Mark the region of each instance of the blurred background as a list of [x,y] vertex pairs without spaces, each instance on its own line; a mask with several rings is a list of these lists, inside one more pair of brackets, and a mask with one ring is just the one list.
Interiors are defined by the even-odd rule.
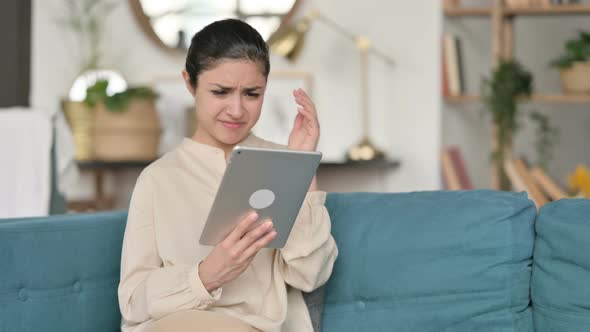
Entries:
[[194,108],[181,76],[191,36],[204,26],[218,19],[233,17],[250,22],[267,40],[271,48],[271,71],[261,120],[254,130],[258,136],[285,144],[296,110],[290,91],[300,86],[309,92],[317,105],[322,131],[319,149],[325,157],[318,171],[319,188],[328,191],[401,191],[488,189],[527,191],[538,206],[565,196],[590,196],[590,40],[590,1],[516,0],[382,1],[345,2],[332,0],[169,0],[3,0],[0,6],[0,40],[4,46],[0,56],[0,217],[35,216],[55,213],[126,209],[136,180],[142,169],[192,134],[195,127]]

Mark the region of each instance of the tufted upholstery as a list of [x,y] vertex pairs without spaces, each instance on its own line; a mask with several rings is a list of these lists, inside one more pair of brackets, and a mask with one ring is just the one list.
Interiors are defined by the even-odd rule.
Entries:
[[14,220],[0,220],[0,260],[1,264],[0,283],[0,332],[72,331],[99,332],[118,331],[120,323],[119,309],[116,295],[119,277],[119,263],[126,215],[123,211],[107,213],[85,214]]
[[532,331],[532,313],[529,303],[529,291],[534,235],[533,224],[536,214],[534,204],[523,194],[487,191],[463,192],[428,192],[393,194],[332,194],[326,202],[333,222],[333,233],[341,253],[331,279],[327,285],[323,321],[323,332],[351,331]]
[[532,297],[534,312],[535,331],[544,332],[558,331],[577,332],[585,332],[590,331],[590,199],[572,199],[559,201],[545,206],[540,210],[536,225],[537,236],[535,246],[532,286]]

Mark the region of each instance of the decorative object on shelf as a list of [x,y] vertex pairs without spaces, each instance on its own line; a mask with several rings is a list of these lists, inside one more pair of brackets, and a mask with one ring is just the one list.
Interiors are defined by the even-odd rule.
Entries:
[[76,148],[76,158],[79,160],[87,160],[94,157],[94,108],[89,106],[84,100],[86,99],[86,92],[88,88],[95,85],[97,81],[103,81],[108,83],[108,88],[105,92],[109,95],[124,91],[127,87],[127,84],[123,77],[117,72],[112,70],[102,70],[89,70],[79,75],[70,89],[69,98],[62,100],[62,109],[65,115],[71,130]]
[[551,125],[548,117],[541,113],[535,111],[530,113],[530,120],[535,123],[535,127],[536,135],[534,144],[537,156],[536,165],[540,168],[546,170],[550,162],[553,158],[553,149],[559,137],[559,131]]
[[173,1],[151,0],[128,0],[130,6],[138,23],[147,37],[160,47],[170,53],[179,54],[186,52],[186,48],[195,33],[214,21],[224,18],[237,18],[247,22],[260,32],[263,38],[267,39],[284,24],[290,19],[300,5],[301,0],[229,0],[225,1],[211,0],[181,0]]
[[78,160],[88,160],[93,158],[94,146],[93,138],[94,128],[94,111],[90,108],[82,101],[62,100],[62,109],[68,124],[71,130],[75,147],[75,158]]
[[101,160],[151,160],[157,158],[161,130],[154,102],[157,96],[150,87],[132,87],[111,96],[107,95],[108,81],[97,81],[94,85],[88,88],[85,103],[95,110],[94,149],[94,158]]
[[369,136],[369,125],[368,84],[368,57],[369,53],[376,55],[390,65],[394,65],[394,59],[373,47],[367,38],[355,34],[316,11],[312,11],[310,14],[292,25],[286,26],[278,31],[268,42],[271,50],[280,55],[285,57],[291,61],[295,61],[303,48],[305,36],[311,26],[312,22],[317,21],[321,22],[333,30],[354,42],[360,54],[360,67],[361,77],[360,81],[361,91],[362,136],[360,142],[350,148],[347,153],[348,160],[355,161],[365,161],[385,159],[385,155],[371,140]]
[[[517,97],[524,96],[530,96],[532,89],[532,75],[517,62],[509,60],[500,60],[498,67],[493,71],[491,79],[484,78],[482,82],[481,94],[483,103],[486,107],[486,111],[490,113],[493,123],[496,126],[498,143],[495,151],[492,151],[492,160],[498,165],[504,165],[504,161],[511,158],[512,141],[518,129],[518,120],[519,110]],[[510,182],[503,167],[499,167],[499,180],[500,189],[505,190],[510,189]]]
[[62,0],[63,10],[63,15],[55,19],[56,24],[74,37],[77,52],[71,53],[78,56],[78,65],[73,74],[74,80],[67,97],[62,99],[61,106],[72,132],[76,150],[76,159],[81,160],[93,159],[93,149],[94,111],[83,103],[85,97],[86,89],[100,79],[107,79],[111,84],[109,93],[114,93],[126,89],[126,83],[120,74],[114,71],[100,69],[103,64],[103,57],[102,42],[104,38],[104,29],[108,17],[119,4],[119,1],[95,0]]
[[564,93],[571,94],[590,94],[590,32],[580,31],[578,38],[569,40],[565,43],[565,53],[550,63],[552,67],[560,68],[560,76],[562,89]]
[[590,198],[590,170],[583,165],[579,164],[576,168],[572,175],[568,177],[569,188],[570,194],[576,196]]

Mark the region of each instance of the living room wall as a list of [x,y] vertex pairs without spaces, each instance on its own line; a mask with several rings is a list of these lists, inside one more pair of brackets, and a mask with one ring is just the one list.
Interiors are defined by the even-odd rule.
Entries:
[[[402,166],[398,170],[377,174],[371,171],[354,170],[338,172],[338,177],[325,177],[323,184],[336,190],[397,191],[439,189],[440,110],[438,50],[441,30],[441,9],[438,1],[421,2],[407,1],[380,1],[346,2],[331,0],[304,0],[299,16],[314,8],[356,33],[367,36],[378,48],[395,59],[395,67],[390,67],[374,56],[370,58],[370,88],[371,136],[376,144],[391,158],[401,160]],[[318,22],[310,30],[302,56],[295,65],[280,58],[272,57],[272,69],[287,69],[307,71],[313,73],[315,101],[319,111],[323,130],[320,148],[325,154],[325,160],[337,160],[342,158],[347,148],[360,140],[360,126],[359,57],[354,45],[349,40]],[[57,108],[59,101],[67,92],[77,72],[75,43],[53,22],[60,12],[62,4],[60,0],[33,0],[32,77],[31,105],[38,108]],[[119,70],[133,84],[145,84],[160,79],[179,75],[185,59],[168,55],[146,38],[138,26],[126,1],[121,3],[108,19],[105,43],[105,66]],[[119,200],[121,207],[125,204],[137,172],[117,174],[117,191],[123,191]],[[82,187],[75,190],[72,196],[79,197],[92,195],[92,182],[86,178]],[[112,182],[107,189],[114,191]]]

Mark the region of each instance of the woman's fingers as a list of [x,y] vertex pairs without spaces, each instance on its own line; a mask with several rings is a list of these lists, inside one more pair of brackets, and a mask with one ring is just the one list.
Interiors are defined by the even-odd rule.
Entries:
[[276,238],[277,234],[278,233],[274,230],[273,230],[260,238],[255,242],[250,245],[244,252],[242,257],[246,260],[250,260],[255,256],[258,251],[266,246]]
[[316,113],[315,109],[315,105],[313,103],[309,98],[302,95],[296,95],[295,98],[296,103],[298,104],[315,115]]
[[293,94],[295,97],[295,102],[302,106],[312,113],[316,115],[315,105],[309,96],[302,89],[298,89],[293,92]]
[[300,114],[297,114],[296,118],[295,118],[293,126],[293,130],[298,130],[301,126],[304,119],[304,115]]
[[266,221],[255,228],[251,230],[244,234],[242,238],[237,242],[232,250],[234,254],[241,253],[240,257],[244,257],[243,252],[255,242],[268,233],[273,231],[273,223],[270,221]]
[[258,220],[258,216],[256,212],[253,212],[243,219],[226,238],[224,242],[228,241],[230,248],[241,239],[248,231],[253,224]]
[[314,129],[320,126],[318,122],[317,119],[311,112],[304,109],[298,109],[299,114],[301,114],[305,119],[306,120],[304,124],[305,124],[308,129]]

